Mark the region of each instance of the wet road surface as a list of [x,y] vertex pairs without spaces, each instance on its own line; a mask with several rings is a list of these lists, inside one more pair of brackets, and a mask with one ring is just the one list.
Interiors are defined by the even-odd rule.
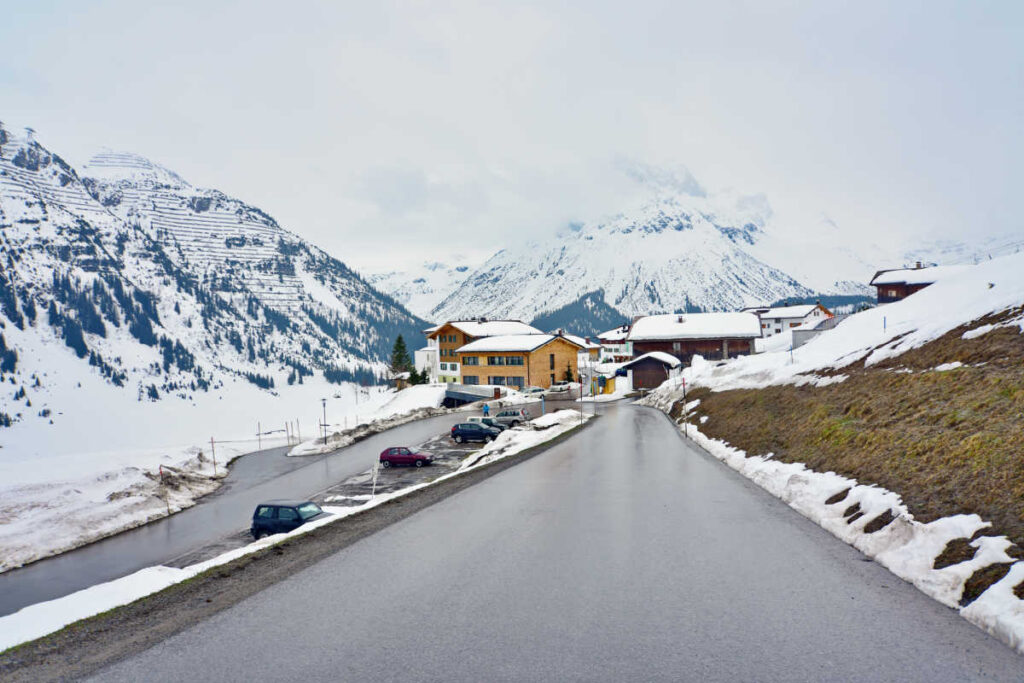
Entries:
[[28,605],[63,596],[95,584],[121,577],[148,566],[173,563],[175,559],[209,546],[230,535],[235,547],[246,531],[255,506],[263,500],[277,498],[306,498],[339,481],[371,467],[379,452],[388,446],[418,444],[448,429],[466,415],[444,415],[399,426],[328,455],[288,458],[285,447],[267,450],[241,457],[231,465],[230,474],[218,491],[204,498],[195,506],[174,515],[102,540],[84,547],[0,574],[0,616],[12,613]]
[[710,457],[690,447],[661,413],[629,405],[598,408],[604,415],[594,425],[553,448],[387,528],[142,653],[98,673],[96,681],[212,680],[229,681],[424,680],[921,681],[1022,680],[1024,659]]

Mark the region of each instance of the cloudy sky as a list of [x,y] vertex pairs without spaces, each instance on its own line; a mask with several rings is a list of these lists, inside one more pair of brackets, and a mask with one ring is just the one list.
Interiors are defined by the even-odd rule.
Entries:
[[766,194],[784,231],[815,230],[825,215],[852,239],[900,237],[908,241],[1024,233],[1019,198],[1024,174],[1024,2],[998,1],[557,3],[220,2],[213,0],[168,3],[5,1],[0,24],[0,118],[10,127],[32,125],[43,143],[79,166],[100,146],[137,152],[176,171],[195,185],[215,187],[263,208],[288,227],[366,272],[428,260],[479,259],[510,241],[552,234],[569,223],[616,211],[635,189],[622,167],[634,163],[689,168],[707,189]]

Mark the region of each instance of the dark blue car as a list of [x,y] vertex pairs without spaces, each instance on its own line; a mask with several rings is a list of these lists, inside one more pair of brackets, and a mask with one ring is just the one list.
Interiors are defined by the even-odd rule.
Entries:
[[289,532],[309,521],[325,514],[319,506],[311,501],[293,500],[273,500],[258,505],[254,513],[250,532],[254,538],[258,539],[265,535]]
[[499,435],[501,430],[478,423],[460,423],[452,426],[450,436],[457,443],[476,441],[483,442],[494,440]]

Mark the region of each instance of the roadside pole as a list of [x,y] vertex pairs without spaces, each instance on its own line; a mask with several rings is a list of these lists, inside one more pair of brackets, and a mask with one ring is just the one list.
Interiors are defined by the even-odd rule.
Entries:
[[682,380],[683,397],[684,409],[684,437],[688,437],[688,423],[686,419],[686,381],[684,376]]
[[372,487],[371,500],[375,495],[380,463],[378,459],[374,464],[372,470]]
[[214,476],[216,476],[217,472],[216,458],[215,451],[215,442],[212,436],[210,440],[211,446],[211,453],[213,464]]
[[258,420],[257,427],[258,450],[262,450],[261,433],[261,424]]

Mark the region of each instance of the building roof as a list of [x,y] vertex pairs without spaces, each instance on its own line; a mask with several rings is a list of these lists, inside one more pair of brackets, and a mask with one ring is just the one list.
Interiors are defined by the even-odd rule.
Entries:
[[602,342],[615,343],[623,341],[626,339],[629,333],[629,328],[625,326],[621,326],[599,334],[598,337]]
[[818,306],[817,304],[805,304],[803,305],[796,305],[774,308],[770,308],[761,313],[761,317],[768,318],[803,318],[811,314]]
[[569,334],[563,334],[564,338],[586,349],[600,349],[600,344],[588,341],[585,338]]
[[934,266],[928,267],[895,269],[878,271],[870,282],[870,286],[903,284],[912,285],[931,284],[943,278],[963,272],[973,266],[963,265],[951,265],[947,266]]
[[517,320],[456,320],[443,323],[431,329],[428,336],[435,333],[447,325],[451,325],[468,336],[476,338],[504,335],[531,335],[542,334],[541,330]]
[[760,319],[752,313],[703,313],[669,314],[646,316],[635,321],[627,338],[632,341],[643,341],[689,339],[755,338],[761,336]]
[[653,351],[642,355],[628,362],[622,364],[622,368],[628,368],[641,362],[648,359],[657,361],[672,368],[679,367],[682,363],[678,358],[667,353],[658,351]]
[[478,339],[457,349],[456,353],[512,352],[530,352],[547,344],[556,339],[560,339],[576,346],[581,346],[567,338],[549,334],[520,334],[516,335],[499,335]]

